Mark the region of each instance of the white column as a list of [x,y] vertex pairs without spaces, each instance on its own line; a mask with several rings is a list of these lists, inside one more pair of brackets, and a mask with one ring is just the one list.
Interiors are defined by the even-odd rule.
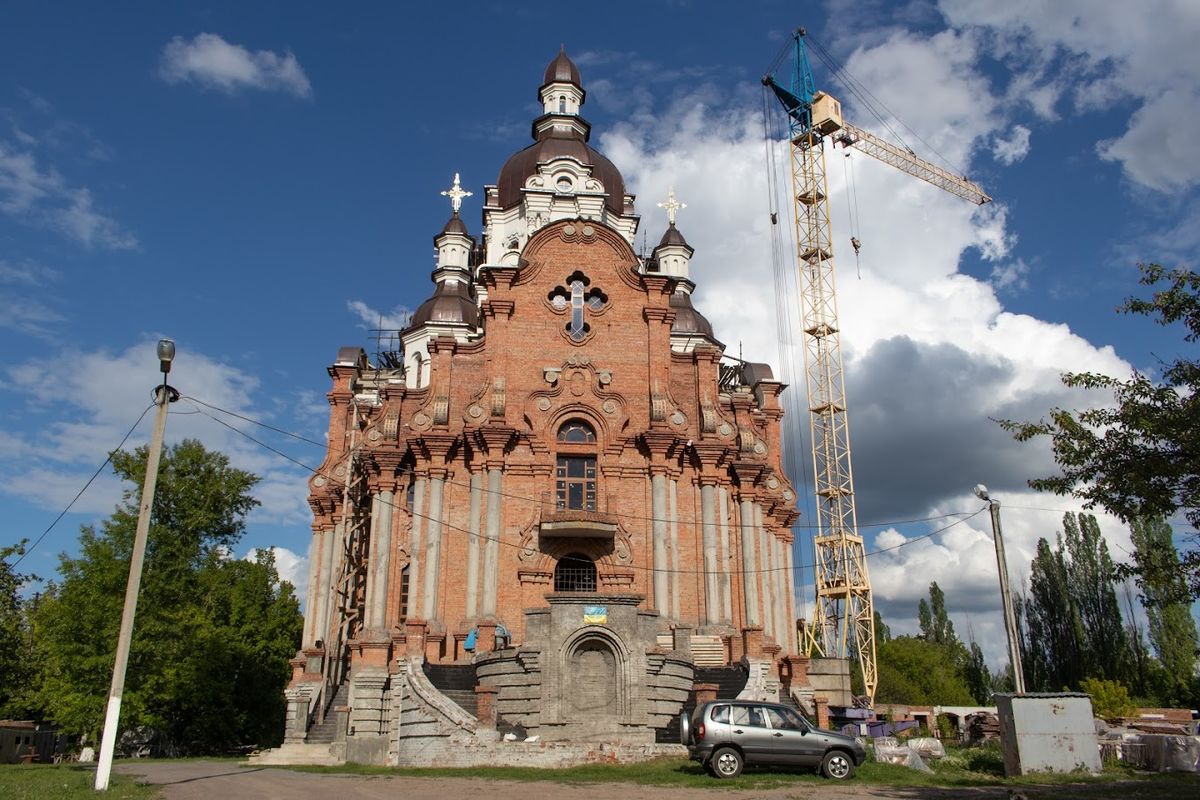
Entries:
[[438,595],[441,561],[440,557],[443,508],[443,498],[445,478],[440,475],[430,478],[429,504],[423,599],[423,613],[426,619],[436,618],[438,611]]
[[669,533],[670,589],[671,597],[671,618],[678,620],[681,616],[680,600],[682,575],[681,568],[681,557],[678,530],[678,481],[672,478],[669,482],[668,502],[670,518]]
[[469,619],[475,619],[477,609],[480,557],[480,514],[482,498],[483,480],[483,472],[475,471],[470,474],[470,496],[467,551],[466,592],[465,616]]
[[408,618],[423,619],[424,609],[421,603],[421,566],[423,559],[423,532],[425,520],[425,505],[427,476],[417,476],[414,486],[414,495],[412,505],[412,518],[409,543],[409,601]]
[[376,628],[375,609],[375,600],[377,592],[377,583],[376,579],[377,565],[376,559],[377,547],[377,532],[380,515],[380,498],[378,493],[371,493],[370,525],[368,535],[367,561],[366,570],[366,588],[364,602],[364,628],[369,629]]
[[730,569],[731,565],[731,559],[729,517],[729,496],[728,489],[722,485],[717,493],[718,505],[717,511],[719,526],[719,562],[720,566],[719,575],[721,595],[721,622],[732,623],[732,594]]
[[392,534],[394,519],[394,492],[389,490],[379,492],[377,507],[378,511],[375,537],[375,548],[371,554],[371,560],[374,566],[373,576],[375,587],[371,612],[372,620],[368,627],[378,629],[387,629],[387,607],[390,579],[390,558],[393,547]]
[[326,642],[326,646],[332,646],[329,641],[333,618],[337,604],[337,583],[340,575],[335,574],[341,563],[341,557],[344,551],[345,522],[343,520],[335,525],[334,529],[328,533],[324,558],[320,622],[317,636]]
[[703,553],[705,623],[709,626],[719,624],[721,613],[721,596],[718,572],[718,536],[716,518],[716,487],[711,484],[701,484],[702,543]]
[[666,496],[666,476],[662,474],[653,474],[651,478],[652,498],[652,533],[653,537],[652,556],[654,606],[663,616],[670,616],[667,567],[668,566],[667,549],[668,527]]
[[311,537],[308,552],[308,579],[304,615],[304,626],[302,638],[302,648],[309,648],[313,646],[316,638],[313,632],[317,626],[317,596],[319,591],[320,569],[320,560],[323,531],[316,529]]
[[486,617],[495,617],[497,613],[497,600],[499,545],[501,530],[502,496],[502,469],[498,466],[490,466],[488,470],[488,494],[486,506],[487,516],[485,531],[483,585],[482,615]]
[[762,614],[762,623],[764,634],[774,638],[774,601],[772,589],[773,585],[771,581],[769,535],[763,526],[763,511],[760,504],[754,503],[754,510],[755,527],[758,534],[759,555],[758,564],[758,584],[761,588]]
[[760,625],[758,585],[754,571],[756,563],[755,552],[755,541],[757,537],[757,529],[755,523],[754,502],[749,499],[742,499],[740,505],[740,517],[739,534],[741,539],[743,578],[743,587],[745,611],[745,626],[752,627]]
[[795,567],[794,563],[795,539],[791,542],[785,543],[785,555],[787,567],[786,576],[786,587],[789,613],[787,638],[789,643],[788,653],[795,653],[799,652],[797,640],[795,595],[796,591],[795,582]]

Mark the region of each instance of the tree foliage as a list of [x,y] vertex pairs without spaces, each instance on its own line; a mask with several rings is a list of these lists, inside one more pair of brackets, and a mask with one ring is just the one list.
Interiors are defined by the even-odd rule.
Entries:
[[1029,595],[1020,602],[1022,610],[1021,644],[1027,687],[1034,691],[1056,691],[1079,688],[1081,681],[1087,677],[1120,680],[1129,677],[1134,657],[1115,592],[1116,570],[1094,515],[1064,514],[1063,529],[1053,550],[1045,538],[1039,539],[1029,578]]
[[[928,601],[922,597],[918,605],[919,635],[877,639],[878,682],[876,696],[877,702],[964,705],[985,701],[990,694],[990,686],[977,692],[970,676],[972,656],[955,634],[945,603],[945,594],[935,582],[930,584]],[[877,630],[883,623],[877,622]]]
[[[1036,422],[1001,422],[1019,441],[1048,436],[1060,474],[1029,481],[1032,488],[1080,498],[1090,506],[1099,505],[1128,523],[1140,517],[1168,518],[1181,511],[1195,531],[1200,531],[1200,360],[1180,356],[1164,363],[1161,381],[1139,373],[1126,380],[1093,373],[1066,373],[1061,378],[1067,387],[1110,390],[1114,395],[1114,405],[1077,411],[1052,408],[1047,419]],[[1200,273],[1183,268],[1168,271],[1158,264],[1140,265],[1142,285],[1159,287],[1149,299],[1129,298],[1118,310],[1154,317],[1160,325],[1185,324],[1184,342],[1200,341]],[[1200,550],[1184,552],[1181,563],[1191,594],[1200,598]]]
[[1163,668],[1165,685],[1161,690],[1168,702],[1190,704],[1197,659],[1198,638],[1187,592],[1178,570],[1178,556],[1174,545],[1171,527],[1162,519],[1136,519],[1130,527],[1135,562],[1145,577],[1140,582],[1143,606],[1146,612],[1150,641]]
[[[249,494],[258,477],[230,466],[224,455],[206,450],[199,442],[187,440],[164,452],[154,504],[122,708],[121,728],[152,727],[168,742],[186,752],[214,752],[239,744],[270,744],[280,733],[283,711],[282,690],[288,675],[287,662],[298,646],[302,621],[291,585],[280,580],[270,551],[258,551],[254,562],[230,559],[229,551],[243,533],[245,515],[259,503]],[[34,617],[34,642],[40,667],[33,692],[40,707],[69,732],[96,735],[102,723],[135,530],[147,449],[114,453],[112,460],[116,473],[131,484],[113,515],[99,526],[82,529],[78,557],[60,556],[60,581],[51,586]]]
[[23,717],[20,707],[20,694],[22,687],[26,685],[31,664],[27,626],[25,620],[25,606],[20,597],[19,591],[28,578],[15,572],[8,559],[23,556],[25,541],[0,549],[0,718]]

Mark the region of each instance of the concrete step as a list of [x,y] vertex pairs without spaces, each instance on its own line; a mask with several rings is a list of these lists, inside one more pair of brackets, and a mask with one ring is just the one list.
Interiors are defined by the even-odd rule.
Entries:
[[339,766],[345,763],[343,759],[335,757],[330,751],[330,746],[323,744],[297,743],[286,743],[277,748],[252,754],[249,759],[249,763],[253,765],[281,766],[304,765]]

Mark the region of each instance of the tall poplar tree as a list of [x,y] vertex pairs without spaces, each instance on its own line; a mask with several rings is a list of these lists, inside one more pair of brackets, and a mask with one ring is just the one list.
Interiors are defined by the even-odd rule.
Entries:
[[1196,626],[1190,612],[1189,591],[1178,567],[1179,561],[1171,526],[1162,518],[1138,518],[1130,526],[1135,562],[1143,568],[1139,571],[1145,576],[1140,582],[1142,603],[1147,615],[1150,641],[1165,671],[1168,681],[1166,702],[1193,702],[1186,694],[1195,673],[1198,646]]
[[1132,654],[1120,610],[1115,588],[1116,570],[1094,514],[1067,514],[1063,515],[1064,541],[1069,559],[1067,569],[1069,593],[1078,612],[1083,635],[1080,648],[1083,672],[1088,677],[1124,681],[1128,679]]

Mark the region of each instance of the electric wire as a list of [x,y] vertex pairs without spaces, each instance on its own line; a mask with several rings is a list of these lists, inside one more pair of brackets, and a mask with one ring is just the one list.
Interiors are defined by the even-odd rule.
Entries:
[[117,446],[108,452],[104,460],[67,505],[33,543],[27,547],[11,566],[13,570],[38,546],[81,497],[110,462],[113,453],[120,450],[149,411],[156,404],[152,403],[145,408]]
[[[476,537],[483,541],[495,541],[498,545],[516,549],[525,549],[523,544],[506,541],[500,536],[491,537],[481,532],[474,532],[428,514],[418,513],[406,506],[385,500],[376,495],[379,503],[428,522],[437,522],[442,528]],[[232,425],[204,412],[200,413],[261,447],[315,475],[323,475],[329,479],[335,477],[284,453]],[[863,555],[867,557],[892,551],[916,542],[923,541],[964,523],[988,509],[987,505],[972,513],[960,512],[945,516],[962,516],[956,520],[929,533],[914,537],[896,545],[871,551]],[[724,574],[719,571],[714,573],[703,569],[688,569],[674,568],[656,569],[631,563],[621,565],[622,569],[638,572],[690,575]],[[787,571],[787,565],[773,568],[755,568],[739,570],[739,574],[762,574]],[[795,570],[815,569],[815,564],[793,565]],[[568,555],[559,560],[570,560]],[[837,563],[843,559],[836,559],[831,563]]]

